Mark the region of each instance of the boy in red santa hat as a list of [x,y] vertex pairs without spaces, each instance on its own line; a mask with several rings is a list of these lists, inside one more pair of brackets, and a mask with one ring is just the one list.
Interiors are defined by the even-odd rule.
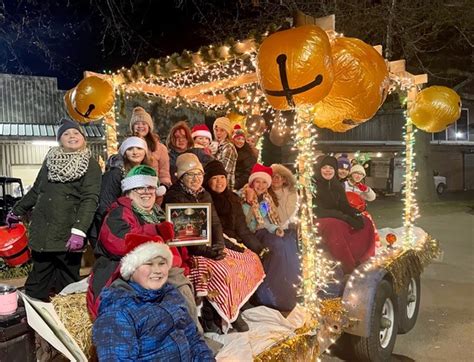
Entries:
[[207,154],[211,155],[213,154],[212,149],[212,135],[208,127],[204,124],[197,124],[192,129],[192,136],[194,143],[194,148],[202,148]]

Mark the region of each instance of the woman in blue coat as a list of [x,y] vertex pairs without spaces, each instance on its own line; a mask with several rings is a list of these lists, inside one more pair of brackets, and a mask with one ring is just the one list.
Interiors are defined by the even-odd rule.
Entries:
[[105,288],[101,294],[102,301],[99,311],[99,315],[93,326],[93,340],[100,361],[215,361],[211,351],[200,336],[196,326],[187,312],[185,301],[178,290],[167,282],[168,273],[172,263],[172,253],[167,245],[153,240],[153,236],[133,235],[127,239],[129,252],[122,258],[120,269],[122,279],[117,279],[109,288]]

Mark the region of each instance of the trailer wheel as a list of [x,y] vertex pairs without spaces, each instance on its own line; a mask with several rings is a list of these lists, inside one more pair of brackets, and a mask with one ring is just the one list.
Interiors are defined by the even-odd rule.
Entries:
[[407,333],[416,325],[417,318],[419,311],[421,295],[420,280],[420,276],[418,275],[411,278],[407,285],[403,289],[400,294],[398,298],[399,316],[399,320],[398,333],[403,334]]
[[370,335],[367,337],[351,336],[354,354],[357,360],[368,361],[389,361],[392,353],[396,339],[398,327],[398,309],[397,298],[394,296],[391,284],[386,280],[382,280],[378,286],[376,294],[373,308],[371,312],[371,316]]

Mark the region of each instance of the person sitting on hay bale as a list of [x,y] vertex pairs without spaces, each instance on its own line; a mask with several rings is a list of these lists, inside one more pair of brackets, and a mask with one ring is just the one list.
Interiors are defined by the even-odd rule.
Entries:
[[[93,267],[89,282],[89,286],[87,294],[87,306],[92,319],[96,318],[101,300],[101,292],[103,288],[110,285],[119,275],[119,262],[126,252],[127,238],[128,233],[136,233],[161,237],[163,242],[170,240],[174,237],[174,231],[171,223],[164,221],[164,214],[161,208],[155,203],[158,180],[155,169],[145,165],[140,165],[133,168],[122,181],[122,190],[125,195],[119,198],[111,207],[100,230],[98,243],[95,251],[98,257]],[[181,254],[173,246],[173,265],[169,274],[169,282],[179,288],[188,304],[188,310],[194,321],[198,322],[195,302],[191,283],[185,275],[183,260],[187,257],[186,248],[181,248]]]
[[120,265],[121,278],[114,281],[110,287],[104,289],[98,317],[93,326],[93,340],[100,361],[148,360],[163,361],[215,361],[211,351],[199,334],[196,325],[188,314],[186,304],[180,292],[167,281],[173,257],[169,247],[159,238],[142,235],[134,235],[128,238],[127,253],[122,259]]

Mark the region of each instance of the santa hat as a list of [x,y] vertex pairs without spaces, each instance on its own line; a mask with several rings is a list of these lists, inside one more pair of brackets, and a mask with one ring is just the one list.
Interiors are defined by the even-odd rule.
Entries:
[[200,125],[195,125],[192,129],[192,137],[193,139],[196,137],[205,137],[212,141],[212,135],[208,127],[204,124],[198,124]]
[[144,108],[140,107],[135,107],[133,110],[130,122],[130,129],[133,133],[133,127],[136,122],[142,121],[149,125],[149,129],[150,127],[150,132],[152,132],[154,128],[153,121],[150,114],[146,112]]
[[119,151],[120,155],[124,156],[126,151],[130,148],[135,147],[143,149],[147,152],[147,145],[145,140],[139,137],[132,136],[134,137],[129,137],[124,140],[121,145],[119,149]]
[[126,255],[121,259],[120,272],[123,279],[129,280],[137,268],[149,261],[157,257],[161,257],[166,260],[168,266],[172,267],[172,259],[173,257],[169,247],[164,243],[162,238],[158,236],[152,236],[130,233],[125,236],[125,241]]
[[345,169],[349,171],[351,170],[351,164],[348,158],[348,155],[346,154],[341,154],[341,156],[337,158],[337,161],[338,169]]
[[257,178],[263,178],[268,184],[268,186],[270,186],[272,182],[272,178],[273,172],[271,167],[264,166],[264,165],[256,163],[253,167],[251,171],[251,173],[249,177],[249,184],[253,184],[251,183]]
[[202,165],[198,158],[195,154],[186,152],[188,153],[181,154],[176,160],[176,164],[177,170],[176,175],[179,180],[185,173],[195,169],[199,170],[204,173],[204,170]]
[[237,125],[234,126],[233,134],[232,135],[232,139],[233,139],[240,137],[244,137],[245,139],[245,132],[241,127],[241,126],[237,124]]
[[350,174],[356,173],[360,173],[361,174],[365,177],[366,176],[366,172],[363,166],[359,164],[355,164],[357,165],[352,166]]
[[157,187],[156,192],[156,196],[162,196],[166,193],[166,189],[164,186],[160,186],[158,177],[155,169],[149,166],[145,165],[139,165],[132,168],[121,182],[121,187],[123,193],[137,188],[150,186]]
[[231,136],[232,132],[232,127],[230,119],[226,117],[218,117],[214,122],[213,127],[214,131],[216,127],[219,127],[223,129],[227,132],[228,136]]

